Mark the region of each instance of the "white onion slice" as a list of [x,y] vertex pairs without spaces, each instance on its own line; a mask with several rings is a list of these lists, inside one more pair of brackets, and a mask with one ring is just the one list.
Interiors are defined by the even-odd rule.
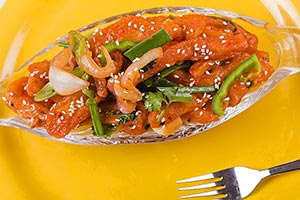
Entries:
[[79,63],[83,70],[94,77],[99,78],[105,78],[110,76],[110,75],[115,73],[116,69],[116,68],[111,57],[107,50],[104,46],[102,46],[100,47],[106,59],[106,65],[103,67],[98,66],[92,57],[92,53],[89,51],[86,52],[82,54],[79,58]]
[[154,49],[153,49],[144,54],[142,57],[138,58],[126,69],[124,74],[121,79],[121,83],[124,87],[129,89],[133,89],[132,86],[135,85],[139,77],[139,70],[141,69],[153,60],[163,56],[163,51],[161,47],[159,47]]
[[[118,97],[132,101],[132,102],[136,102],[141,100],[142,99],[142,95],[140,91],[136,88],[137,81],[140,75],[139,69],[140,70],[141,69],[153,60],[163,56],[163,51],[161,47],[150,50],[146,53],[140,58],[135,61],[127,68],[122,76],[121,75],[120,87],[116,87],[115,90]],[[128,98],[128,97],[130,93],[131,98]],[[118,86],[120,85],[115,85]]]
[[79,91],[89,86],[90,83],[79,78],[75,76],[68,72],[64,71],[64,70],[54,66],[50,66],[49,73],[49,81],[53,88],[58,94],[63,95],[69,95]]

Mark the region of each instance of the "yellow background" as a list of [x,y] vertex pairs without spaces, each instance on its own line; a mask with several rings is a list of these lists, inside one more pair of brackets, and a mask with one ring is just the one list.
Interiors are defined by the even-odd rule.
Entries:
[[[0,200],[72,200],[76,199],[127,200],[165,200],[178,199],[178,195],[185,194],[177,190],[176,180],[233,166],[240,165],[261,169],[285,162],[300,158],[300,75],[295,75],[286,79],[264,98],[250,109],[228,122],[214,129],[186,139],[164,143],[140,145],[105,146],[95,147],[71,145],[52,141],[11,128],[0,128]],[[196,6],[209,7],[229,10],[270,22],[274,22],[272,16],[259,0],[158,0],[154,1],[120,0],[105,1],[101,0],[86,1],[62,0],[8,0],[0,10],[0,67],[4,62],[11,44],[18,31],[29,32],[23,44],[16,63],[19,66],[38,51],[53,41],[59,36],[64,35],[71,29],[77,28],[106,17],[130,11],[161,6]],[[265,200],[300,199],[300,171],[265,180],[247,200]],[[295,7],[300,10],[300,0],[294,0]]]

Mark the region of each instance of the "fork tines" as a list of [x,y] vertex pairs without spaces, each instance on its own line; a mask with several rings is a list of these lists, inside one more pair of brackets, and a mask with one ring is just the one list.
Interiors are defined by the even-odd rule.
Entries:
[[211,174],[207,174],[186,179],[177,181],[176,183],[185,183],[200,182],[200,184],[196,185],[178,188],[178,190],[183,191],[195,190],[199,190],[198,193],[194,194],[186,195],[179,197],[183,199],[187,198],[200,197],[204,197],[208,196],[213,198],[214,199],[219,199],[226,198],[226,195],[220,193],[220,190],[224,189],[225,187],[221,182],[223,178],[224,177],[218,176],[217,176],[213,173],[209,173]]

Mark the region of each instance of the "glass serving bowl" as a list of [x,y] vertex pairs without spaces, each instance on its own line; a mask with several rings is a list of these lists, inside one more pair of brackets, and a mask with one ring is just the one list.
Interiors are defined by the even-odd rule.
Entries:
[[[90,127],[82,127],[73,131],[64,138],[58,139],[49,135],[44,128],[31,128],[27,125],[25,120],[15,114],[7,108],[0,112],[0,125],[19,128],[31,133],[54,140],[70,143],[85,145],[104,145],[127,144],[146,143],[168,141],[183,138],[197,134],[221,124],[244,111],[263,97],[277,85],[281,80],[290,75],[300,72],[300,30],[295,27],[280,26],[267,23],[260,20],[245,16],[232,12],[208,8],[194,7],[162,7],[136,11],[115,16],[104,19],[78,29],[78,31],[84,34],[91,34],[98,28],[104,27],[112,23],[125,16],[132,15],[141,15],[145,16],[158,15],[177,15],[191,13],[195,13],[218,16],[226,16],[232,18],[232,20],[243,27],[247,30],[257,35],[259,40],[259,49],[269,52],[271,64],[276,68],[275,73],[261,86],[257,89],[247,94],[239,104],[234,107],[230,107],[225,110],[225,115],[215,122],[205,124],[195,123],[185,124],[178,130],[172,134],[167,136],[159,134],[155,132],[146,132],[141,135],[134,136],[120,132],[108,137],[98,137],[93,135]],[[39,52],[27,61],[12,74],[8,76],[5,80],[0,83],[0,95],[4,96],[5,89],[9,83],[26,73],[26,67],[31,63],[53,58],[61,49],[57,43],[64,41],[67,36],[63,36]],[[0,104],[4,104],[3,100]]]

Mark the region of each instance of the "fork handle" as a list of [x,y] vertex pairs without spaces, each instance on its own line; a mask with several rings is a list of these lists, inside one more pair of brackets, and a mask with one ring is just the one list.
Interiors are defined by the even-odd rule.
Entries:
[[277,174],[291,171],[300,169],[300,160],[297,160],[287,163],[277,166],[270,168],[269,167],[269,171],[270,175],[274,175]]

